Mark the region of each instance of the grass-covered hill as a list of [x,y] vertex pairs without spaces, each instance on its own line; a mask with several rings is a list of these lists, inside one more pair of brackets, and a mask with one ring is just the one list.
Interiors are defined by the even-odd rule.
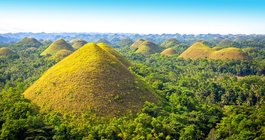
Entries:
[[211,48],[208,46],[202,41],[199,41],[195,43],[185,51],[178,57],[180,57],[184,59],[202,59],[206,58],[210,59],[229,60],[241,60],[248,59],[248,55],[241,50],[242,49],[231,47],[220,49],[222,48],[218,47]]
[[162,55],[164,55],[168,56],[173,55],[177,53],[175,49],[171,48],[168,48],[161,52]]
[[24,38],[15,44],[16,46],[21,47],[28,47],[26,48],[34,47],[38,48],[38,47],[42,46],[42,43],[37,40],[37,39],[29,37],[26,37]]
[[224,47],[237,47],[237,46],[236,42],[233,41],[229,39],[224,39],[220,41],[217,45],[217,46]]
[[212,59],[227,60],[241,60],[248,59],[248,58],[247,54],[240,49],[239,48],[229,47],[230,48],[225,48],[218,51],[215,51],[208,57]]
[[135,41],[130,47],[132,49],[137,53],[139,53],[143,55],[148,55],[156,53],[160,53],[162,50],[162,48],[158,45],[150,41],[141,39],[139,39]]
[[147,86],[133,74],[128,70],[123,58],[120,55],[107,45],[102,43],[98,44],[92,43],[88,43],[68,56],[45,72],[35,83],[24,92],[24,96],[39,106],[42,112],[46,112],[55,111],[63,114],[76,112],[79,113],[84,113],[88,111],[92,111],[99,115],[108,116],[115,116],[124,114],[128,112],[138,112],[142,107],[145,101],[156,102],[157,98]]
[[133,43],[133,41],[128,37],[122,37],[116,44],[117,46],[122,47],[128,47],[132,45]]
[[52,56],[54,55],[60,51],[63,50],[74,51],[74,48],[63,39],[59,39],[55,41],[54,41],[52,44],[39,55],[44,56],[50,55]]
[[3,47],[4,48],[0,48],[0,56],[6,56],[11,54],[15,54],[16,53],[11,50],[11,49]]
[[101,39],[97,40],[97,43],[104,43],[109,45],[113,44],[111,42],[104,38],[99,38]]
[[83,46],[88,42],[86,41],[81,39],[79,40],[75,40],[72,42],[72,46],[74,49],[78,49]]
[[166,39],[161,45],[162,47],[167,48],[173,47],[180,44],[180,43],[177,39],[173,38],[168,38],[170,39]]

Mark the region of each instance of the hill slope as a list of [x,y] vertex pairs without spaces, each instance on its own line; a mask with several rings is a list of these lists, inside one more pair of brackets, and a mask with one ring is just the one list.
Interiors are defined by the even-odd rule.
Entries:
[[143,55],[148,55],[161,52],[162,50],[162,48],[156,44],[150,41],[145,40],[141,39],[136,40],[133,44],[132,44],[130,48],[134,50],[135,50],[136,53],[141,53]]
[[177,39],[173,38],[168,38],[170,39],[166,39],[161,45],[162,47],[167,48],[173,47],[180,44],[180,43]]
[[209,57],[210,53],[212,53],[214,50],[209,47],[202,42],[200,41],[199,41],[195,43],[181,54],[182,55],[178,56],[184,59],[190,59],[188,58],[194,59],[205,58]]
[[83,46],[87,43],[85,40],[76,40],[72,42],[72,46],[74,49],[78,49]]
[[0,48],[0,56],[7,56],[5,55],[15,54],[13,51],[8,48]]
[[93,43],[88,43],[52,67],[42,75],[43,76],[24,92],[25,97],[31,100],[41,108],[41,111],[45,112],[54,111],[62,113],[67,113],[74,112],[81,113],[92,110],[97,114],[107,116],[115,116],[124,114],[131,111],[136,112],[140,110],[145,101],[155,102],[157,99],[148,88],[145,88],[143,82],[133,75],[122,62],[109,51],[106,45],[101,44],[97,45]]
[[41,43],[37,40],[37,39],[29,37],[26,37],[24,38],[18,42],[17,41],[16,46],[20,47],[19,46],[31,48],[29,47],[36,47],[37,48],[41,46],[43,44]]
[[195,43],[185,51],[178,57],[180,57],[184,59],[202,59],[206,58],[210,59],[229,60],[239,60],[248,59],[248,55],[241,50],[242,49],[230,47],[228,48],[223,48],[217,47],[211,48],[203,43],[203,42],[200,41]]
[[41,53],[41,56],[52,55],[56,54],[57,52],[61,50],[65,50],[74,51],[74,50],[71,45],[66,42],[66,41],[62,39],[57,39],[59,40],[54,41],[48,48]]
[[172,48],[168,48],[161,52],[162,55],[164,55],[168,56],[176,54],[176,50]]

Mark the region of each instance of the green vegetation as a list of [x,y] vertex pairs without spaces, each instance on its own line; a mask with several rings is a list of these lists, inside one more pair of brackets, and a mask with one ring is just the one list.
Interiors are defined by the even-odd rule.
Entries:
[[62,39],[57,39],[59,40],[54,41],[51,45],[40,54],[42,56],[52,56],[56,54],[60,51],[63,50],[74,51],[74,47],[73,49],[72,46],[66,42],[66,41]]
[[177,39],[173,38],[171,38],[166,40],[160,45],[165,48],[169,48],[179,45],[180,43]]
[[[15,44],[0,44],[1,47],[7,47],[16,54],[0,56],[0,139],[107,139],[204,139],[211,140],[228,139],[264,140],[265,114],[265,58],[264,37],[258,35],[252,36],[193,35],[173,35],[169,37],[165,35],[141,36],[157,43],[164,41],[163,37],[168,38],[177,38],[182,43],[171,48],[176,50],[176,54],[169,57],[156,53],[144,56],[128,46],[123,46],[118,49],[114,49],[103,43],[94,44],[90,43],[82,47],[59,62],[59,59],[48,59],[39,55],[49,44],[44,44],[37,49],[32,49],[20,47]],[[184,52],[194,41],[206,38],[207,42],[198,43],[197,50],[210,50],[219,58],[225,57],[225,59],[181,59],[178,54]],[[227,47],[225,49],[215,48],[216,44],[226,38],[238,43],[240,49]],[[241,50],[251,59],[226,59],[237,52],[242,53]],[[101,37],[96,35],[89,35],[90,38]],[[74,38],[84,38],[80,35]],[[29,96],[36,97],[29,100]],[[47,105],[40,104],[47,101]],[[141,97],[147,94],[147,98]],[[133,39],[133,35],[128,36]]]

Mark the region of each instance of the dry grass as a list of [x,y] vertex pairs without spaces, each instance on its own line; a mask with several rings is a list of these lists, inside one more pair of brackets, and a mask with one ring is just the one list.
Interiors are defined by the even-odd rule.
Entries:
[[65,50],[74,51],[74,50],[71,45],[66,42],[66,41],[62,39],[59,39],[54,42],[45,50],[40,54],[41,56],[52,55],[56,54],[57,52],[61,50]]
[[26,37],[24,38],[15,44],[18,46],[31,47],[40,47],[42,45],[37,39],[29,37]]
[[62,113],[72,113],[74,112],[81,113],[92,110],[97,114],[105,116],[116,116],[124,114],[128,112],[138,112],[142,107],[145,101],[149,101],[154,102],[158,100],[151,90],[145,87],[143,82],[136,77],[129,71],[124,63],[117,58],[117,52],[114,53],[107,45],[101,44],[97,45],[93,43],[88,43],[68,56],[45,72],[39,80],[38,80],[30,87],[25,91],[24,96],[40,107],[42,112],[56,111]]
[[72,43],[72,47],[77,50],[78,49],[85,45],[87,42],[84,40],[74,40]]
[[162,55],[164,55],[168,56],[176,54],[176,50],[172,48],[168,48],[161,52]]
[[233,48],[233,47],[221,49],[218,47],[211,48],[203,43],[201,42],[196,42],[179,56],[180,57],[184,59],[202,59],[207,58],[211,59],[228,60],[241,60],[248,59],[248,57],[241,49],[237,48]]
[[162,50],[162,48],[156,44],[150,41],[148,41],[141,39],[139,39],[133,43],[130,48],[134,50],[135,50],[136,53],[141,53],[143,55],[148,55],[161,52]]
[[0,48],[0,56],[4,56],[12,54],[14,54],[14,53],[11,49],[7,48],[3,47],[5,48]]

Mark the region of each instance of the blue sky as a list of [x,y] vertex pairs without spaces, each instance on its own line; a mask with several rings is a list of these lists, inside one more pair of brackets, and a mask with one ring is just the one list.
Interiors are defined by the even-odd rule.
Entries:
[[240,33],[245,34],[265,34],[265,0],[147,0],[143,1],[137,0],[47,0],[43,1],[31,0],[0,0],[0,33],[11,32],[111,32],[134,33],[179,33],[183,34],[188,33],[196,34],[205,33],[236,34]]

